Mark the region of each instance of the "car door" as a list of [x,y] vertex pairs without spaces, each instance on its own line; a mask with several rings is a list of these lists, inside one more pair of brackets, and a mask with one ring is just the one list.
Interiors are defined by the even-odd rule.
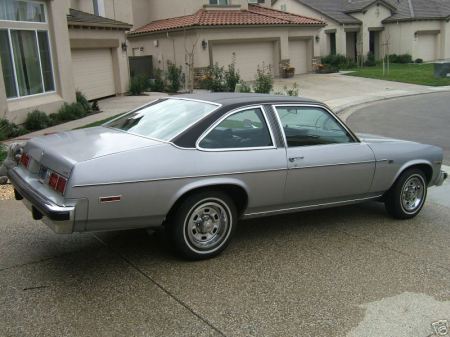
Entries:
[[272,131],[272,126],[267,117],[263,106],[249,106],[229,112],[208,129],[198,141],[197,146],[198,151],[192,159],[200,165],[208,168],[208,172],[213,173],[212,179],[214,183],[218,181],[224,183],[224,179],[237,181],[240,185],[244,186],[248,194],[247,213],[263,213],[279,206],[283,203],[286,174],[287,169],[285,148],[277,143]]
[[372,150],[365,144],[356,139],[332,113],[320,106],[294,105],[283,105],[274,107],[285,136],[286,150],[288,165],[288,170],[285,191],[285,204],[296,204],[323,203],[362,198],[369,192],[375,171],[375,159]]

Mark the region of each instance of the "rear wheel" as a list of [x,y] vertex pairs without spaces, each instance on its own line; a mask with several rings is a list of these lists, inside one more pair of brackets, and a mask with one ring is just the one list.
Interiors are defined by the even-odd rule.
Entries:
[[385,205],[387,210],[390,215],[397,219],[409,219],[418,215],[423,207],[427,194],[427,185],[425,173],[418,169],[409,169],[401,174],[386,196]]
[[237,220],[237,215],[236,206],[228,195],[222,192],[208,191],[204,191],[192,195],[183,200],[168,220],[167,229],[169,237],[173,243],[176,251],[186,258],[196,260],[211,258],[221,253],[228,245],[234,233]]

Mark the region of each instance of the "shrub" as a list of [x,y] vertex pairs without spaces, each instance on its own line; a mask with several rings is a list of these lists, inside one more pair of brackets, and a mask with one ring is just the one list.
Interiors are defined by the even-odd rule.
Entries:
[[251,93],[251,87],[246,83],[242,81],[241,80],[238,87],[240,89],[235,91],[237,92],[242,93]]
[[99,112],[100,110],[98,103],[98,101],[96,100],[92,102],[92,104],[91,108],[93,112]]
[[76,102],[83,106],[84,110],[88,113],[92,111],[93,110],[92,107],[87,98],[82,92],[78,91],[76,91]]
[[174,64],[172,62],[168,61],[168,69],[167,73],[168,87],[169,92],[174,93],[178,92],[181,88],[182,70],[181,66],[179,67],[178,67]]
[[273,87],[273,78],[271,66],[266,66],[263,62],[262,66],[258,65],[257,72],[256,76],[255,93],[264,93],[269,94]]
[[6,119],[0,119],[0,141],[12,138],[18,137],[27,133],[28,131],[24,128],[17,125],[11,122]]
[[147,79],[142,75],[138,75],[136,76],[135,76],[130,79],[129,88],[129,93],[134,96],[137,96],[142,94],[147,88]]
[[392,54],[390,55],[389,56],[389,61],[392,63],[399,63],[401,64],[412,63],[412,56],[408,54],[396,55],[398,54]]
[[335,73],[339,72],[339,68],[334,66],[323,64],[319,64],[316,69],[316,73],[320,74],[324,74]]
[[43,112],[38,110],[34,110],[33,112],[29,113],[28,114],[24,124],[26,129],[30,131],[35,131],[44,129],[52,125],[50,118],[47,114]]
[[415,61],[416,64],[422,64],[424,62],[423,59],[419,58],[418,57]]
[[225,73],[225,80],[228,91],[233,92],[235,91],[236,87],[236,86],[240,81],[240,75],[238,70],[236,70],[236,56],[234,52],[232,58],[232,62],[229,66],[228,64],[228,69]]
[[62,122],[65,122],[81,118],[86,116],[86,112],[81,104],[77,103],[67,104],[69,103],[64,103],[64,104],[60,109],[57,114],[51,114],[50,117],[52,120],[54,125]]
[[410,63],[412,63],[413,59],[412,61],[412,56],[408,54],[401,54],[403,55],[399,55],[398,58],[397,63],[405,64]]
[[364,63],[365,66],[371,67],[376,65],[375,56],[372,52],[368,52],[366,61]]
[[0,145],[0,166],[1,166],[3,162],[6,158],[7,156],[7,152],[6,147],[1,144]]
[[227,90],[225,79],[225,72],[224,67],[220,67],[217,62],[215,65],[209,67],[207,73],[204,84],[207,89],[213,92],[223,92]]
[[298,84],[295,82],[292,87],[293,88],[287,88],[287,86],[284,87],[284,89],[286,93],[288,96],[292,96],[297,97],[299,95],[299,91]]
[[152,81],[150,86],[151,90],[151,91],[158,92],[164,92],[165,88],[165,84],[163,78],[163,73],[161,69],[157,68],[154,71],[154,80]]
[[350,69],[356,67],[356,64],[354,60],[350,58],[345,57],[344,55],[337,54],[335,55],[329,55],[320,59],[322,64],[327,66],[331,69]]

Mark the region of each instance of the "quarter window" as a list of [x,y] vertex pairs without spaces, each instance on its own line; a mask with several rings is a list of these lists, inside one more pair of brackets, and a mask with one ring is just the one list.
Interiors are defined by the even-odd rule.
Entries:
[[254,108],[235,113],[226,118],[216,126],[203,138],[199,144],[200,147],[206,149],[234,149],[268,147],[273,146],[272,138],[262,111],[260,108]]
[[288,147],[295,147],[319,145],[346,143],[354,142],[353,138],[331,114],[323,109],[312,107],[279,107],[276,109],[285,134]]

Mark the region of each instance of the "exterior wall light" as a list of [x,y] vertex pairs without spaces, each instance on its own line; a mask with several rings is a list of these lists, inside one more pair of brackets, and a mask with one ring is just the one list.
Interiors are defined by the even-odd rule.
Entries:
[[127,42],[123,42],[121,45],[122,51],[126,52],[128,48],[127,44],[125,43]]
[[208,45],[208,42],[205,40],[203,40],[201,44],[202,44],[202,47],[205,51]]
[[320,36],[316,35],[318,36],[315,36],[315,40],[318,44],[320,41]]

